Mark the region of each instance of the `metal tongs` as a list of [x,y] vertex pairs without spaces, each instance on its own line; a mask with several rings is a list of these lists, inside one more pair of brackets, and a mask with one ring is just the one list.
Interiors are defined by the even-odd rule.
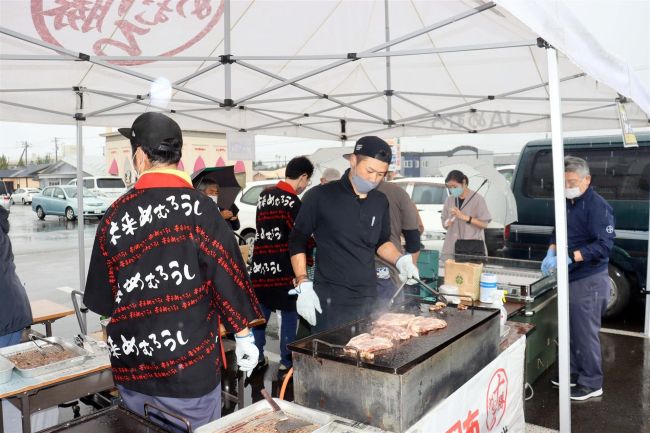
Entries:
[[45,338],[38,336],[34,334],[30,334],[29,337],[30,341],[33,342],[36,347],[38,351],[43,357],[47,357],[47,352],[44,351],[42,347],[44,345],[38,345],[37,341],[35,340],[39,340],[44,342],[48,344],[48,345],[57,346],[61,349],[61,352],[65,351],[65,349],[61,344],[54,342],[51,341]]
[[[466,295],[462,295],[446,293],[441,292],[438,290],[433,288],[418,278],[411,278],[430,292],[437,297],[438,301],[444,303],[446,307],[449,303],[446,297],[456,297],[462,299],[469,300],[473,312],[474,306],[474,301],[472,297]],[[393,305],[395,299],[403,289],[406,284],[405,280],[390,299],[389,305]]]

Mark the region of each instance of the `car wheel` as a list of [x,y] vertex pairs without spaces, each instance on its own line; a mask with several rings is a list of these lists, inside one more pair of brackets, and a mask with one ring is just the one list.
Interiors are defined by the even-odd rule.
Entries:
[[24,198],[21,199],[23,206],[26,205],[26,202]]
[[10,204],[13,205],[15,204],[15,202],[13,198],[10,199]]
[[243,240],[243,244],[251,246],[253,245],[255,239],[256,233],[255,231],[249,231],[242,235]]
[[44,211],[41,206],[39,206],[36,208],[36,212],[37,216],[40,220],[44,220],[44,219],[46,215]]
[[73,221],[75,218],[74,212],[72,208],[71,207],[67,207],[65,210],[65,216],[68,221]]
[[618,315],[624,311],[629,302],[631,293],[630,284],[624,273],[620,269],[615,266],[610,264],[608,270],[610,279],[612,286],[609,299],[608,300],[606,312],[603,317],[610,318]]

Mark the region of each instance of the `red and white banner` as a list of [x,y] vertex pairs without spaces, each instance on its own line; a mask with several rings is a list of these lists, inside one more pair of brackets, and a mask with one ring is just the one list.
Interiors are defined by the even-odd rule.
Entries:
[[525,337],[521,337],[487,366],[455,392],[428,413],[406,432],[410,433],[517,433],[525,431],[523,403],[525,348]]

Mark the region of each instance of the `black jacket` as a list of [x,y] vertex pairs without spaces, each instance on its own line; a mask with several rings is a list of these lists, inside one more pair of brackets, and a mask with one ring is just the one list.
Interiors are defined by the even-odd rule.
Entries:
[[8,234],[9,228],[8,213],[4,208],[0,207],[0,296],[3,300],[0,303],[0,335],[6,335],[22,329],[32,324],[32,313],[26,291],[16,273],[11,243]]

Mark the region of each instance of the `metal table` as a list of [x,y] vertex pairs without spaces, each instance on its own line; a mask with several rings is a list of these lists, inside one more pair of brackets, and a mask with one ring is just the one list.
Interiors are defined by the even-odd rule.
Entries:
[[[107,354],[90,359],[83,364],[72,368],[30,379],[23,379],[14,372],[11,381],[0,386],[0,399],[6,399],[22,412],[22,433],[31,433],[31,414],[40,410],[96,393],[110,389],[114,387],[110,363]],[[2,412],[0,410],[0,431],[4,431]]]

